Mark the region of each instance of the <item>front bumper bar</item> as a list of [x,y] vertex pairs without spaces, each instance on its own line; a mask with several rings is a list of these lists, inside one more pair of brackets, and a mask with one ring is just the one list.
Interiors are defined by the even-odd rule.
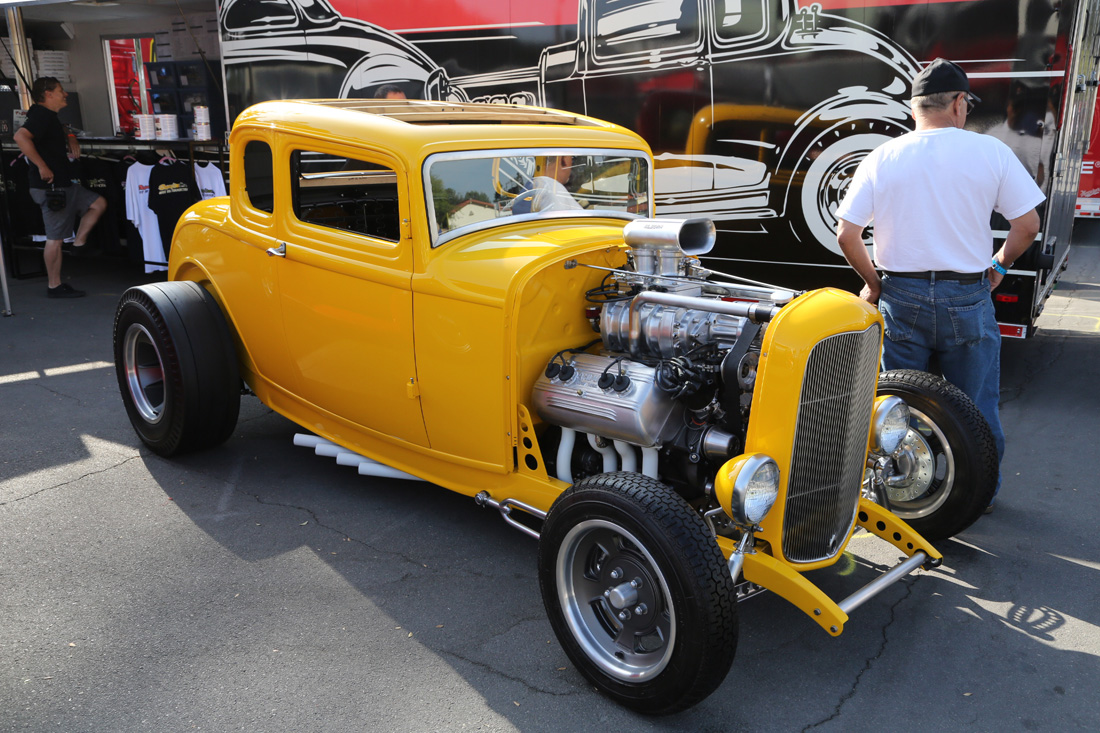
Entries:
[[762,586],[784,598],[802,610],[830,634],[836,636],[841,633],[849,617],[849,613],[920,566],[936,567],[942,562],[942,555],[911,527],[887,510],[866,500],[860,500],[857,516],[857,524],[892,544],[908,556],[903,561],[838,603],[834,601],[789,564],[763,552],[746,552],[738,559],[739,550],[729,540],[719,539],[726,555],[733,558],[731,568],[740,566],[745,580]]
[[838,603],[839,609],[847,615],[853,610],[880,592],[924,563],[928,556],[923,552],[917,552],[912,556],[900,563],[884,574],[880,576]]

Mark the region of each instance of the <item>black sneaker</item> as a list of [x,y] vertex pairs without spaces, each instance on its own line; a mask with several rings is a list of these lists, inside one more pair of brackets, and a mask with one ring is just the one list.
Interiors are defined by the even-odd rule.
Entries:
[[55,288],[47,288],[47,294],[49,298],[78,298],[83,297],[87,294],[83,291],[71,287],[68,283],[64,283]]

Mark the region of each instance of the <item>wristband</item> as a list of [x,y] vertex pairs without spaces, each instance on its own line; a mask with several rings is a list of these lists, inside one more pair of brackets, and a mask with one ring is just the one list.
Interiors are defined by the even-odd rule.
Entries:
[[994,257],[991,261],[991,265],[994,270],[1002,276],[1007,274],[1007,269],[998,262]]

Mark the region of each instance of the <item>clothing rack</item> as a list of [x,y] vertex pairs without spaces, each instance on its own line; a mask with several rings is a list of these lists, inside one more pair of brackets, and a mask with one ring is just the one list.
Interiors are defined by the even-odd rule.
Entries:
[[[139,152],[166,150],[174,152],[186,150],[188,161],[193,165],[199,162],[217,159],[220,168],[224,171],[228,146],[226,142],[219,140],[203,141],[188,139],[152,140],[142,140],[112,137],[78,137],[82,155],[109,152],[117,153],[121,152],[135,154]],[[9,144],[5,140],[4,149]]]
[[[161,157],[166,153],[190,163],[192,170],[196,162],[216,162],[225,175],[226,170],[228,143],[222,139],[203,141],[187,139],[157,140],[142,140],[113,137],[79,137],[81,157],[119,159],[127,155],[140,156],[150,158],[154,155]],[[0,165],[0,246],[10,272],[13,278],[20,279],[45,275],[44,265],[40,256],[32,258],[27,254],[27,249],[41,253],[44,244],[33,240],[28,236],[15,236],[10,212],[11,196],[8,178],[11,174],[6,165]],[[18,148],[11,138],[0,141],[0,153],[18,152]],[[25,261],[34,262],[27,268]]]

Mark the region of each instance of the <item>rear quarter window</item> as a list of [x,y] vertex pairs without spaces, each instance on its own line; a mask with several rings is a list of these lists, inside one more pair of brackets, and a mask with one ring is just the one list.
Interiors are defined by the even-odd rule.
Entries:
[[257,140],[247,142],[243,158],[243,162],[245,182],[245,190],[249,205],[256,209],[269,213],[274,213],[273,157],[270,146],[265,142]]

